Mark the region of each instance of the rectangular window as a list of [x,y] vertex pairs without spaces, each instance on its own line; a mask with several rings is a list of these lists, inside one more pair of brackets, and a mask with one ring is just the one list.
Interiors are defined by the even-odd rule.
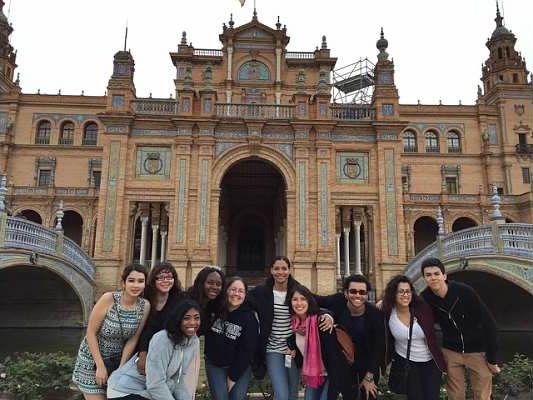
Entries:
[[445,177],[446,191],[449,194],[456,194],[458,193],[457,178],[458,177]]
[[522,175],[523,183],[529,184],[530,182],[531,184],[531,177],[530,168],[526,167],[524,167],[520,170],[522,170]]
[[319,112],[321,117],[323,117],[327,116],[327,104],[323,102],[322,101],[319,105]]
[[49,186],[51,183],[51,170],[46,169],[43,169],[39,170],[38,182],[38,186]]
[[98,191],[100,189],[101,177],[101,171],[93,171],[92,174],[93,175],[92,178],[94,186]]
[[306,103],[304,102],[299,102],[298,105],[299,115],[305,115],[306,113]]
[[496,125],[489,125],[488,128],[488,141],[489,145],[493,145],[498,144],[498,139],[497,134]]
[[190,113],[190,98],[186,97],[182,99],[182,112],[188,113],[189,111]]
[[402,187],[402,192],[406,193],[409,192],[409,185],[408,176],[404,175],[401,177]]
[[212,111],[211,103],[211,99],[210,98],[206,98],[205,100],[204,98],[204,113],[211,113]]

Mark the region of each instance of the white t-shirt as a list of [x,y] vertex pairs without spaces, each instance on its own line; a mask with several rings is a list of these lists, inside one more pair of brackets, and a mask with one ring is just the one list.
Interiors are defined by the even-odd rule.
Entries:
[[[426,362],[432,360],[432,355],[427,345],[425,334],[415,318],[413,324],[411,347],[409,360],[417,362]],[[395,308],[393,308],[389,321],[389,328],[394,339],[396,353],[405,358],[406,358],[409,332],[409,326],[407,326],[399,319]]]

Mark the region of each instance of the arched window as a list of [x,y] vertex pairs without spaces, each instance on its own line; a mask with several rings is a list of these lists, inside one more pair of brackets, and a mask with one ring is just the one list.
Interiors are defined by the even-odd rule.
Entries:
[[459,133],[455,131],[451,131],[450,133],[449,131],[447,138],[447,142],[448,152],[451,153],[461,153],[461,149],[460,138]]
[[41,121],[38,125],[36,134],[35,143],[38,144],[49,144],[50,142],[51,124],[49,121]]
[[85,125],[82,144],[85,145],[96,145],[97,143],[98,127],[96,123],[92,122]]
[[270,72],[267,66],[261,62],[255,61],[251,61],[244,64],[239,68],[238,75],[238,80],[270,80]]
[[416,136],[415,132],[411,131],[406,131],[403,136],[403,142],[404,152],[417,152],[417,147]]
[[438,153],[439,151],[439,147],[438,136],[436,132],[434,131],[428,131],[425,136],[425,151],[429,153]]
[[61,128],[61,134],[59,142],[59,144],[66,145],[72,145],[74,140],[74,125],[73,123],[69,121],[64,123]]

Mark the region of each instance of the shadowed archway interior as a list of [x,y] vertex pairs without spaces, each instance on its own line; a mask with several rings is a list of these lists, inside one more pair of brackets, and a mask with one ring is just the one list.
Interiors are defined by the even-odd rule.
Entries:
[[218,261],[220,265],[226,267],[229,273],[238,273],[242,275],[252,275],[260,271],[264,271],[271,259],[277,254],[282,254],[285,247],[286,204],[285,199],[285,184],[282,176],[275,166],[266,161],[256,158],[250,158],[234,164],[225,174],[221,184],[221,195],[219,209],[219,248]]

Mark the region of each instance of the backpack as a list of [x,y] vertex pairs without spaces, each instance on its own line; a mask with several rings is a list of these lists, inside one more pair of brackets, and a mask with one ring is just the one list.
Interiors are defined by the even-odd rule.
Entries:
[[355,361],[355,347],[351,337],[344,326],[337,324],[335,327],[335,332],[338,344],[341,351],[344,357],[349,365],[353,365]]

